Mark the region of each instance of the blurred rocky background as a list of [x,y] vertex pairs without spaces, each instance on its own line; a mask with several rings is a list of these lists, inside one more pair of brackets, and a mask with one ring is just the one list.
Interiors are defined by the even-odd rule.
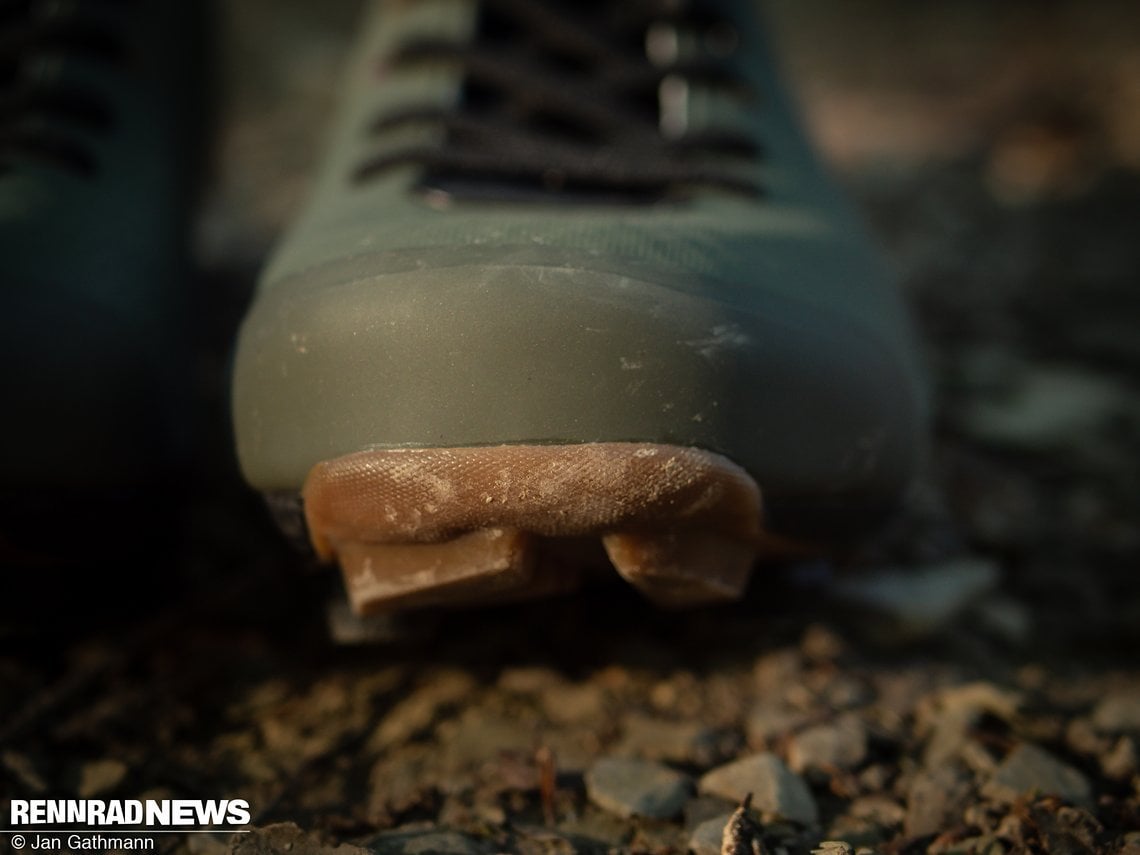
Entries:
[[343,0],[233,0],[222,4],[217,157],[197,236],[202,268],[202,451],[180,551],[153,558],[152,574],[168,580],[164,596],[60,617],[47,612],[0,635],[0,796],[247,798],[254,807],[254,832],[164,839],[168,851],[398,853],[719,852],[727,816],[750,791],[755,824],[736,827],[746,851],[930,853],[1140,853],[1140,397],[1140,9],[1135,4],[1062,0],[1030,2],[775,0],[768,5],[774,38],[817,144],[860,205],[894,265],[925,335],[938,400],[934,457],[909,515],[848,574],[823,564],[761,573],[744,604],[711,612],[660,614],[621,589],[527,606],[359,626],[321,607],[336,585],[283,548],[259,503],[237,483],[224,430],[227,352],[262,258],[304,198],[360,4]]

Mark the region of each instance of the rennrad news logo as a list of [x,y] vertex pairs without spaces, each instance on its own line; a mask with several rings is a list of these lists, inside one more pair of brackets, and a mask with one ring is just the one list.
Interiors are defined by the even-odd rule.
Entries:
[[127,826],[145,826],[163,828],[218,826],[244,826],[251,822],[249,802],[241,799],[200,800],[186,799],[147,800],[43,799],[20,800],[14,798],[10,804],[9,828],[62,825],[92,827]]

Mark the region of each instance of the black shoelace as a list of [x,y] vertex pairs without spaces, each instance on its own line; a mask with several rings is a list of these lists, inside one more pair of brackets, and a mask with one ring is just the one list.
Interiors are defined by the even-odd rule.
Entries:
[[[761,188],[741,174],[740,163],[760,157],[756,141],[736,128],[688,130],[684,106],[689,86],[717,87],[746,100],[755,96],[732,64],[736,35],[731,23],[693,0],[483,0],[475,39],[464,45],[435,40],[406,44],[389,63],[394,70],[428,64],[448,64],[462,73],[462,94],[455,109],[410,109],[378,117],[370,131],[381,142],[387,133],[418,123],[440,127],[442,144],[384,151],[360,165],[355,175],[360,182],[400,165],[419,165],[424,171],[419,187],[461,197],[508,198],[548,198],[551,194],[642,201],[681,197],[701,188],[758,196]],[[681,58],[674,46],[682,37],[702,46],[693,58]]]
[[16,160],[35,160],[84,177],[94,174],[99,164],[90,142],[92,132],[103,133],[110,129],[115,119],[105,97],[65,73],[68,56],[104,64],[121,65],[126,61],[124,45],[108,14],[127,0],[71,0],[67,2],[45,2],[41,0],[0,0],[0,172],[10,168]]

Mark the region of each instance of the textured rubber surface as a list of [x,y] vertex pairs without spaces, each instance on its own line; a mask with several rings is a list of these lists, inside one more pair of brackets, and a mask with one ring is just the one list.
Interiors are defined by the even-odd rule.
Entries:
[[303,489],[305,517],[314,547],[321,558],[340,562],[351,604],[361,614],[433,605],[464,604],[546,594],[575,586],[577,565],[545,560],[553,540],[574,543],[599,537],[615,570],[647,596],[662,605],[692,605],[733,599],[743,592],[762,540],[760,491],[750,475],[726,458],[703,450],[645,443],[591,443],[568,445],[521,445],[428,449],[390,449],[363,451],[320,463],[311,470]]

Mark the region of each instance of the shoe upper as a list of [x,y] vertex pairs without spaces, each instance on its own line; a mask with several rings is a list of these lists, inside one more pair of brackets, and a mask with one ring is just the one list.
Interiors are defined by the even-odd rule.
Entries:
[[768,497],[804,495],[871,503],[899,492],[921,452],[925,403],[910,328],[897,293],[863,229],[805,143],[778,80],[751,3],[589,3],[424,1],[375,5],[350,70],[345,104],[310,203],[269,263],[240,339],[234,389],[239,456],[249,481],[265,490],[296,488],[314,463],[363,448],[608,441],[668,442],[720,451],[750,470]]
[[171,399],[186,382],[187,348],[185,240],[191,194],[201,157],[203,6],[167,0],[141,4],[94,0],[61,3],[24,0],[4,5],[0,54],[0,289],[0,392],[9,408],[0,455],[0,477],[5,485],[76,486],[135,481],[152,476],[172,444]]

